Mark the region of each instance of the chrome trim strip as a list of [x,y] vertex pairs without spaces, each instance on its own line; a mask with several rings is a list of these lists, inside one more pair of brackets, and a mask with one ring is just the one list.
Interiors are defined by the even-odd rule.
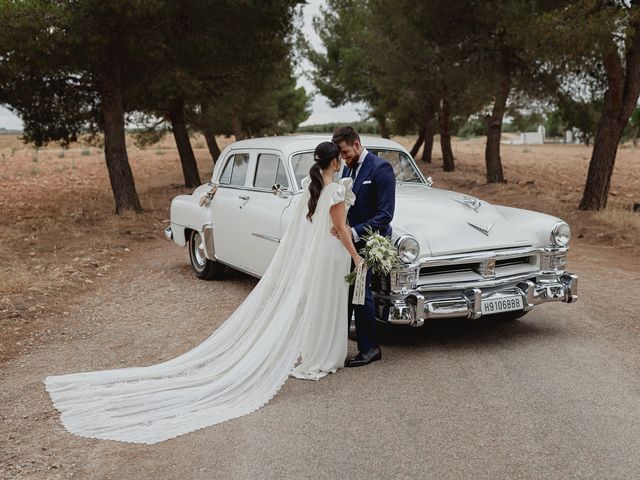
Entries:
[[280,243],[280,238],[275,237],[261,234],[256,233],[252,233],[253,236],[260,238],[277,243]]
[[455,254],[424,258],[420,260],[419,268],[424,267],[446,265],[461,263],[469,263],[480,262],[489,257],[495,257],[497,260],[509,258],[529,255],[553,251],[556,255],[568,252],[568,247],[518,247],[512,249],[494,250],[490,250],[473,253]]
[[237,190],[250,191],[251,189],[247,187],[243,186],[238,186],[227,184],[218,184],[218,188],[233,190]]
[[498,279],[481,281],[475,280],[471,280],[467,282],[449,283],[434,284],[434,285],[418,283],[417,290],[422,293],[437,291],[462,290],[470,288],[487,288],[505,285],[511,283],[523,281],[540,275],[540,271],[534,271],[507,277],[502,277]]

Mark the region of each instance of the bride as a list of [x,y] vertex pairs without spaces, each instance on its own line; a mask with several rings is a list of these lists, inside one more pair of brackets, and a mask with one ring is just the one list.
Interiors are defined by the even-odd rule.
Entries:
[[[250,413],[266,404],[278,391],[290,375],[302,379],[316,380],[343,367],[347,351],[347,321],[348,290],[344,277],[350,270],[350,256],[358,266],[363,260],[356,251],[346,226],[346,213],[355,200],[349,177],[333,184],[334,173],[340,169],[338,146],[325,141],[315,148],[315,163],[302,183],[304,192],[296,204],[293,218],[269,267],[255,288],[233,314],[199,346],[176,358],[153,366],[89,372],[47,377],[44,383],[67,431],[86,437],[152,444]],[[339,231],[339,241],[329,233],[332,225]]]

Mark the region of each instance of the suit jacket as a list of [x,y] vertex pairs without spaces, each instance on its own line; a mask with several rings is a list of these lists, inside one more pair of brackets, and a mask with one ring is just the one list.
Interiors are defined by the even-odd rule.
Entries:
[[[366,235],[367,227],[383,235],[389,237],[393,234],[390,224],[393,218],[395,207],[395,194],[396,180],[392,166],[385,160],[369,152],[364,159],[352,188],[356,196],[355,204],[349,209],[348,216],[349,224],[357,233],[361,237]],[[345,167],[342,174],[343,178],[349,176],[349,169]]]

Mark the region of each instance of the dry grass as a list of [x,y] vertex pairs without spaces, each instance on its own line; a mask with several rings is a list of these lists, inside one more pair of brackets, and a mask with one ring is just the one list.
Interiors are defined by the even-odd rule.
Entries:
[[[43,148],[37,151],[21,143],[16,136],[0,135],[0,270],[0,319],[36,319],[42,310],[58,309],[63,311],[77,293],[91,288],[96,277],[107,277],[128,255],[131,244],[158,237],[167,224],[170,201],[175,195],[188,192],[181,186],[182,174],[173,139],[169,137],[160,144],[141,151],[128,139],[129,157],[145,214],[116,217],[102,149],[77,143],[67,150],[56,147]],[[419,163],[424,172],[434,178],[435,186],[461,191],[497,203],[546,212],[563,218],[571,224],[577,241],[616,246],[639,254],[640,214],[629,211],[633,201],[640,201],[640,151],[629,148],[621,148],[612,181],[610,209],[605,212],[581,212],[576,210],[584,185],[591,148],[578,145],[502,146],[503,162],[508,183],[503,185],[486,184],[484,177],[484,140],[454,141],[457,171],[442,173],[438,147],[434,148],[434,164]],[[204,140],[198,138],[193,141],[202,179],[210,177],[212,165]],[[414,138],[398,138],[403,144],[410,146]],[[230,140],[218,139],[224,147]]]
[[[168,208],[174,195],[188,192],[181,185],[182,174],[175,146],[170,138],[148,150],[137,149],[129,139],[129,156],[137,187],[145,212],[140,215],[131,213],[119,217],[114,215],[113,199],[101,149],[77,144],[66,150],[56,147],[44,148],[37,151],[23,144],[16,136],[0,135],[0,213],[2,220],[0,231],[0,319],[37,317],[39,310],[65,306],[64,298],[72,298],[80,291],[90,288],[96,277],[107,276],[128,255],[130,244],[158,237],[168,222]],[[195,149],[202,179],[206,181],[211,174],[212,163],[206,148]],[[160,150],[167,155],[158,156]],[[220,139],[223,145],[229,140]]]
[[597,222],[607,226],[615,240],[628,238],[635,244],[640,245],[640,213],[629,210],[610,208],[604,211],[597,212],[593,214],[593,219]]
[[[501,154],[507,184],[487,184],[485,177],[484,150],[484,139],[479,138],[466,141],[458,140],[453,143],[456,166],[455,172],[443,172],[439,146],[434,144],[433,164],[417,162],[426,175],[432,176],[437,187],[450,189],[473,195],[494,203],[544,212],[562,218],[571,225],[575,239],[594,244],[610,245],[640,253],[640,241],[637,227],[640,220],[640,213],[631,211],[633,203],[640,201],[640,150],[626,145],[619,149],[611,184],[607,210],[600,212],[587,212],[577,210],[585,184],[592,147],[581,145],[548,144],[542,145],[502,145]],[[406,146],[411,146],[415,138],[400,137],[396,139]]]

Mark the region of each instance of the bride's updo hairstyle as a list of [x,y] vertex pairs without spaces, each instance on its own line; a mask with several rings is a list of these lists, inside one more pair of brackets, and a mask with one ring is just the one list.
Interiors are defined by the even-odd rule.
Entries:
[[323,179],[321,171],[327,168],[333,160],[339,157],[339,148],[332,142],[322,142],[315,148],[314,155],[314,163],[309,170],[309,174],[311,181],[309,187],[310,196],[308,204],[308,211],[307,218],[311,221],[316,209],[319,197],[323,187]]

